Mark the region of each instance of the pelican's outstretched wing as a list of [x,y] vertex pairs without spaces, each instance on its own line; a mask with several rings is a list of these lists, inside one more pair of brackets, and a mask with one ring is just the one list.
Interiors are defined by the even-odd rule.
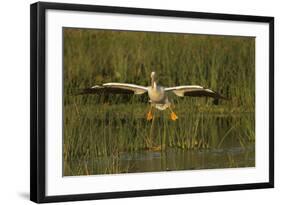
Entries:
[[212,97],[218,99],[228,99],[222,96],[218,93],[209,89],[207,89],[201,86],[195,85],[188,85],[186,86],[181,86],[171,87],[165,88],[165,91],[171,91],[177,95],[178,96],[182,97],[186,96],[201,97],[205,96],[208,97]]
[[100,86],[98,85],[88,88],[84,89],[80,92],[77,94],[143,94],[147,92],[148,88],[146,87],[132,84],[122,83],[107,83]]

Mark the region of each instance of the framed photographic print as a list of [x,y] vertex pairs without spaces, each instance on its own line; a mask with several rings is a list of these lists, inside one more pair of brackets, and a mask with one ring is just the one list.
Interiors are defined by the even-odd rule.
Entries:
[[166,10],[39,2],[31,5],[31,167],[30,196],[31,200],[39,203],[65,201],[160,195],[265,188],[274,188],[274,17],[221,14]]

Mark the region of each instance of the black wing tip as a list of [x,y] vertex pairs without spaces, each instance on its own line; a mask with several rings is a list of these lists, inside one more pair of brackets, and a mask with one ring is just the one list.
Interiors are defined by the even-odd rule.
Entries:
[[227,101],[231,99],[221,95],[220,94],[215,92],[216,96],[212,97],[214,98],[213,103],[215,105],[219,105],[219,101],[222,100],[227,100]]
[[230,100],[230,98],[220,95],[222,94],[216,93],[217,97],[214,97],[217,99]]

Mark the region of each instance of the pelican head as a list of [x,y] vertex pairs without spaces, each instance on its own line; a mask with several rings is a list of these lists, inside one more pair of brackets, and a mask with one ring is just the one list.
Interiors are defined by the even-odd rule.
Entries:
[[151,72],[151,87],[154,88],[156,87],[156,83],[155,78],[156,74],[153,70],[153,72]]

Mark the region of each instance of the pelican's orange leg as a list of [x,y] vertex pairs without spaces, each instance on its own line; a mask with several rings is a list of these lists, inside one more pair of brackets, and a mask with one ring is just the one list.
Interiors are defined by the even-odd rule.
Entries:
[[170,118],[171,120],[175,121],[179,118],[178,117],[174,111],[172,110],[170,106],[169,105],[170,112],[171,110]]
[[151,104],[149,112],[147,114],[147,120],[150,121],[153,119],[152,106]]

